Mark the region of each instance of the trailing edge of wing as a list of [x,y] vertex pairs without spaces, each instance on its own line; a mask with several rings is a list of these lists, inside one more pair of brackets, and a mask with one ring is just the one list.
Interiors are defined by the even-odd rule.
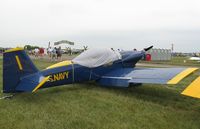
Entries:
[[200,98],[200,77],[199,77],[193,81],[181,94],[184,95],[196,98]]

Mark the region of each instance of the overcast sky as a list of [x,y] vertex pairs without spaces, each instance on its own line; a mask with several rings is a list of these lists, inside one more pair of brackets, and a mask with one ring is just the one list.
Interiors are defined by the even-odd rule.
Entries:
[[76,47],[81,47],[86,44],[90,47],[97,47],[101,46],[128,49],[136,48],[141,49],[148,46],[153,45],[157,48],[170,48],[172,43],[175,45],[175,51],[192,52],[200,52],[200,0],[1,0],[0,5],[0,46],[7,47],[11,47],[22,46],[26,44],[40,45],[41,46],[46,47],[49,41],[53,42],[56,41],[66,39],[77,43]]

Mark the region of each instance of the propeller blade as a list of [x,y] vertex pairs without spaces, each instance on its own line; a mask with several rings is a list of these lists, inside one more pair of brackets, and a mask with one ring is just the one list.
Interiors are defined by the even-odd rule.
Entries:
[[147,48],[144,48],[144,51],[147,51],[153,48],[153,46],[151,46]]

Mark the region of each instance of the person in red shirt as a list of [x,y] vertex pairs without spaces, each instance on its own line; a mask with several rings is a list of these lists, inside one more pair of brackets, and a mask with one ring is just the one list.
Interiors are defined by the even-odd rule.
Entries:
[[44,55],[44,48],[40,48],[39,51],[40,57],[43,57]]

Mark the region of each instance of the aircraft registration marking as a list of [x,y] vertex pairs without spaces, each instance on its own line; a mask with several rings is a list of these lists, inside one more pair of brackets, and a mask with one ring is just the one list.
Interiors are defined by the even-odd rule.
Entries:
[[56,73],[58,74],[49,75],[49,81],[52,82],[58,81],[66,79],[70,78],[69,77],[69,73],[67,70],[66,72]]

